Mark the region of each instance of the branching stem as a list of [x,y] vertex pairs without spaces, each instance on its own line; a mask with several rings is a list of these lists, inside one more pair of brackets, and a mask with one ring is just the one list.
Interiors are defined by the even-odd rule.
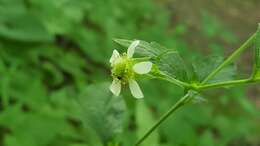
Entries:
[[256,33],[254,33],[250,38],[235,51],[221,64],[214,70],[203,80],[201,84],[203,85],[204,84],[215,76],[218,72],[222,70],[222,68],[229,64],[236,58],[246,49],[251,45],[252,45],[255,39],[256,35]]
[[[240,47],[235,51],[221,64],[206,77],[199,85],[186,83],[162,73],[162,77],[157,77],[157,78],[168,81],[169,82],[184,88],[186,90],[191,90],[200,91],[213,88],[217,88],[227,86],[232,86],[245,84],[254,83],[260,82],[260,78],[254,78],[254,76],[249,78],[250,79],[244,79],[228,81],[216,83],[211,83],[207,84],[207,82],[211,79],[218,73],[227,65],[231,63],[235,59],[246,49],[251,45],[252,45],[255,39],[256,35],[256,33],[255,33]],[[191,93],[190,91],[186,94],[173,105],[167,112],[163,114],[160,118],[137,142],[135,146],[137,146],[143,142],[157,127],[161,125],[161,123],[165,121],[168,117],[178,109],[188,103],[195,95],[193,94],[189,94]]]

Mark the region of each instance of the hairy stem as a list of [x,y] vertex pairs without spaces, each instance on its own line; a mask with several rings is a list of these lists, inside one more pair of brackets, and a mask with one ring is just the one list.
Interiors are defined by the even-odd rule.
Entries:
[[250,38],[235,51],[221,64],[214,70],[203,80],[201,84],[203,85],[204,84],[211,79],[220,71],[221,71],[222,68],[229,64],[237,57],[247,48],[254,42],[256,35],[256,33],[254,33]]
[[143,136],[139,139],[135,145],[136,146],[137,146],[143,142],[150,134],[152,134],[153,131],[163,122],[173,113],[178,109],[190,101],[190,99],[194,96],[189,93],[191,92],[189,92],[185,95],[174,104],[166,113],[162,115],[156,123],[143,135],[145,136]]

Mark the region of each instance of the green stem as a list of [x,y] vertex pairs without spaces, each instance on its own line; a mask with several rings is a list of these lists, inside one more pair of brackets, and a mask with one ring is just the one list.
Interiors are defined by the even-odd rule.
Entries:
[[191,86],[191,85],[185,82],[183,82],[168,75],[163,73],[159,73],[165,77],[158,77],[156,78],[161,79],[169,82],[179,86],[183,88],[190,88]]
[[214,83],[205,85],[202,85],[195,88],[198,90],[203,90],[212,88],[216,88],[220,87],[229,86],[241,85],[246,84],[259,82],[260,80],[260,78],[256,79],[250,78],[248,79],[243,79],[239,80],[227,81],[218,83]]
[[260,75],[260,71],[257,67],[256,64],[254,64],[253,71],[251,75],[251,79],[255,79],[259,76],[257,75]]
[[[245,84],[259,82],[260,78],[255,79],[253,78],[245,79],[215,83],[203,85],[206,83],[211,79],[224,67],[229,64],[236,58],[247,48],[252,44],[257,34],[253,34],[245,43],[234,52],[221,64],[214,70],[202,81],[200,85],[193,86],[190,84],[181,81],[171,77],[165,74],[161,73],[162,76],[157,78],[165,80],[177,85],[186,89],[193,89],[197,91],[203,90],[205,89],[221,87],[225,86],[229,86]],[[161,125],[161,123],[165,121],[168,117],[178,109],[183,106],[191,100],[194,95],[188,94],[191,92],[189,92],[185,95],[172,106],[166,113],[162,115],[156,123],[139,139],[135,145],[136,146],[137,146],[143,142],[157,127]]]
[[247,48],[253,43],[256,36],[256,33],[254,33],[251,37],[234,52],[221,64],[214,70],[203,80],[201,84],[203,85],[204,84],[212,78],[224,67],[229,64],[237,57]]
[[139,139],[135,145],[136,146],[137,146],[143,142],[150,134],[152,134],[153,131],[164,121],[173,113],[178,109],[190,101],[190,100],[193,96],[188,93],[187,94],[177,101],[166,113],[162,115],[158,121],[143,135],[145,136],[143,136]]

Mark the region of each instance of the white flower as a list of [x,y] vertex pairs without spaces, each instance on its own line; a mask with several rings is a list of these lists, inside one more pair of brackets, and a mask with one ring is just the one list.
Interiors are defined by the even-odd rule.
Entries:
[[113,82],[110,86],[110,89],[113,94],[117,96],[120,94],[122,86],[128,83],[132,95],[136,98],[143,98],[144,96],[138,84],[135,80],[135,74],[146,74],[150,72],[152,68],[152,62],[148,61],[141,62],[137,63],[134,62],[132,57],[135,51],[135,48],[139,45],[140,41],[136,40],[129,46],[127,52],[122,55],[120,55],[118,51],[114,50],[111,57],[109,61],[110,61],[112,69]]

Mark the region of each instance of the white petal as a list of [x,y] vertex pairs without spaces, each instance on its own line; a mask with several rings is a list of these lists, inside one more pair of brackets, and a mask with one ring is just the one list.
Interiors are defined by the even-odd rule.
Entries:
[[144,62],[141,62],[134,65],[133,68],[134,71],[139,74],[145,74],[150,72],[152,68],[152,62],[148,61]]
[[139,45],[140,41],[138,40],[136,40],[132,42],[128,48],[127,52],[127,56],[128,58],[132,58],[135,51],[135,48]]
[[114,95],[119,96],[119,95],[121,91],[121,84],[120,80],[114,79],[111,85],[110,86],[110,90]]
[[135,80],[129,80],[129,86],[131,93],[134,97],[140,99],[138,98],[143,98],[144,96],[138,84]]
[[111,57],[109,61],[111,64],[114,64],[115,60],[120,57],[120,55],[118,51],[117,50],[113,50],[112,56]]

